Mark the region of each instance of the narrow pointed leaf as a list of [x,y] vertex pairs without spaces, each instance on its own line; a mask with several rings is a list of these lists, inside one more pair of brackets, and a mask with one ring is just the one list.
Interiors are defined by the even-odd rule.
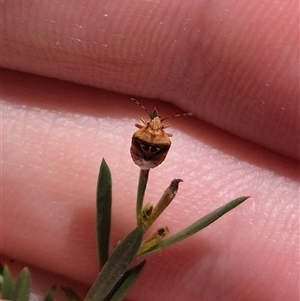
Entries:
[[181,231],[166,239],[165,239],[160,243],[155,246],[151,249],[144,253],[139,253],[138,256],[147,255],[161,250],[181,241],[181,240],[185,239],[201,230],[209,225],[218,219],[225,214],[239,205],[249,198],[249,196],[244,196],[235,199],[223,206],[213,211],[200,219],[191,225]]
[[[3,275],[4,271],[4,267],[0,262],[0,292],[2,292],[3,282]],[[1,298],[1,293],[0,296]]]
[[144,259],[142,262],[141,262],[137,265],[126,272],[123,276],[118,284],[109,295],[109,296],[105,298],[105,301],[122,301],[126,295],[135,283],[144,267],[146,262]]
[[65,287],[61,287],[61,288],[65,293],[69,301],[82,301],[82,299],[70,288]]
[[144,231],[139,227],[137,227],[123,239],[115,249],[97,277],[95,282],[86,296],[85,301],[103,301],[124,274],[128,267],[135,257],[140,246],[142,241]]
[[56,291],[56,287],[57,289],[56,285],[53,285],[47,294],[44,299],[44,301],[53,301],[54,299],[54,298]]
[[20,273],[16,281],[16,282],[12,291],[11,298],[12,301],[28,301],[30,296],[30,274],[28,269],[26,268],[24,268]]
[[2,299],[11,299],[11,295],[13,287],[13,280],[9,269],[8,266],[5,265],[3,269],[2,290],[1,288],[2,295]]
[[100,265],[100,268],[104,266],[104,265],[108,259],[109,247],[109,243],[111,223],[111,216],[112,194],[112,182],[110,170],[104,158],[101,163],[98,179],[97,188],[97,218],[96,216],[97,224],[97,235],[98,253]]

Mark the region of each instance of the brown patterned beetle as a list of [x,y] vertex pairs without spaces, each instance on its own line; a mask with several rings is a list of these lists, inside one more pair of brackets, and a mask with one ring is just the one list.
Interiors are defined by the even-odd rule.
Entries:
[[130,152],[134,163],[144,170],[154,168],[162,163],[166,157],[171,145],[170,137],[172,137],[172,134],[166,133],[165,130],[169,125],[163,123],[163,121],[169,118],[175,117],[186,116],[191,116],[192,113],[177,114],[167,118],[161,119],[157,109],[154,107],[151,113],[147,112],[149,111],[135,99],[131,98],[132,101],[146,111],[149,115],[151,120],[148,122],[143,118],[141,118],[143,125],[137,124],[135,126],[139,129],[133,134]]

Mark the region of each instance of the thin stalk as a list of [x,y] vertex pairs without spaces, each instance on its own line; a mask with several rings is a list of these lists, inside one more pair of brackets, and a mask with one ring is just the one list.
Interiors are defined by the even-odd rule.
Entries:
[[163,194],[159,201],[152,211],[149,217],[144,221],[143,220],[143,225],[142,225],[145,232],[147,231],[154,222],[162,213],[165,210],[175,197],[178,190],[179,184],[183,180],[179,179],[174,179],[170,184]]
[[140,169],[139,179],[137,196],[136,209],[137,226],[141,224],[141,219],[143,204],[144,197],[149,175],[149,170],[146,170]]

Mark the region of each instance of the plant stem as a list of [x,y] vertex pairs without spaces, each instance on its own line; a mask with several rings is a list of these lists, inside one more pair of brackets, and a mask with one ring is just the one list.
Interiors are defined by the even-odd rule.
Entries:
[[159,201],[146,221],[144,221],[142,226],[143,226],[144,231],[146,232],[154,222],[161,214],[167,207],[172,201],[175,197],[178,190],[179,183],[183,181],[180,179],[174,179],[170,184],[163,194]]
[[144,197],[149,175],[149,170],[146,170],[140,169],[139,179],[137,196],[136,209],[137,225],[140,225],[141,223],[141,219],[143,204]]

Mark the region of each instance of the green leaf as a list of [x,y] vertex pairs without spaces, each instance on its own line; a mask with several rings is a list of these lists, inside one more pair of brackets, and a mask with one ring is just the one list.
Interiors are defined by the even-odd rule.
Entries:
[[2,289],[1,288],[2,295],[2,299],[9,299],[11,298],[11,294],[13,287],[13,280],[9,269],[8,266],[5,265],[3,270]]
[[82,301],[80,297],[70,288],[65,287],[61,287],[62,289],[65,293],[69,301]]
[[87,295],[84,301],[103,301],[105,298],[114,287],[126,271],[128,267],[135,257],[139,248],[141,244],[144,232],[140,227],[137,227],[123,239],[115,249],[101,271],[98,275],[96,280]]
[[109,249],[109,243],[111,223],[111,216],[112,194],[112,182],[110,170],[104,158],[101,163],[98,179],[97,186],[97,196],[96,200],[97,206],[96,212],[97,216],[96,218],[97,224],[97,235],[98,253],[100,265],[100,268],[104,266],[108,259]]
[[156,252],[166,248],[185,239],[201,230],[209,225],[218,219],[226,213],[233,209],[242,203],[250,197],[248,196],[244,196],[235,199],[223,206],[213,211],[186,228],[172,236],[164,240],[160,243],[155,246],[151,249],[144,252],[137,255],[140,256]]
[[[3,283],[3,273],[4,267],[0,262],[0,293],[2,293]],[[3,294],[0,294],[0,299],[2,295]]]
[[11,297],[10,297],[12,301],[28,301],[30,296],[30,274],[28,269],[26,268],[24,268],[20,273],[13,288],[11,295]]
[[50,289],[46,296],[45,295],[44,301],[53,301],[54,299],[54,298],[56,291],[56,287],[57,289],[56,285],[53,285]]
[[123,276],[120,281],[113,290],[113,295],[111,292],[108,297],[105,298],[105,301],[119,301],[123,300],[126,295],[135,283],[144,267],[146,262],[146,260],[144,260],[137,265],[126,272]]

